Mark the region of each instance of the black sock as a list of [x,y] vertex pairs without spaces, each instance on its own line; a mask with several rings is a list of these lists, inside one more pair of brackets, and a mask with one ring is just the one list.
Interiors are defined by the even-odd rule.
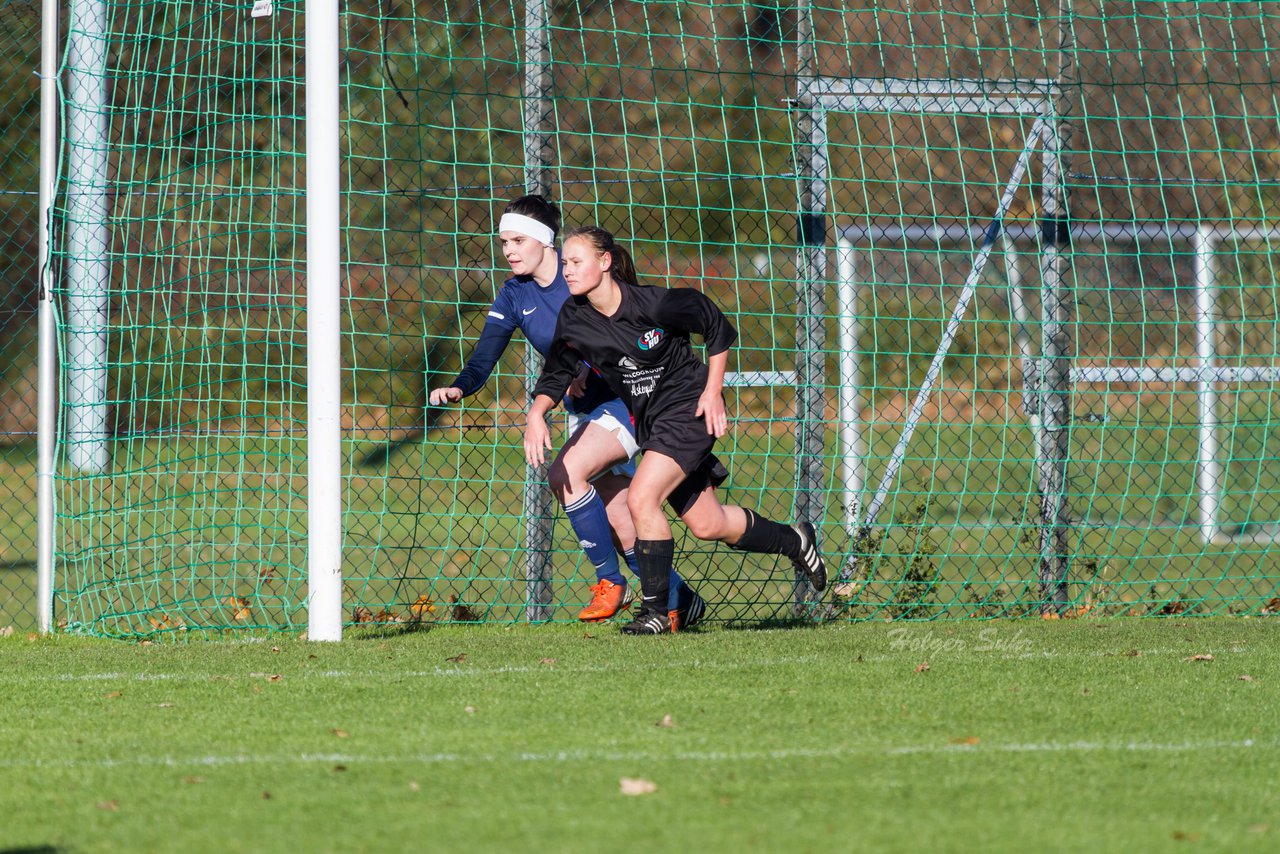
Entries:
[[674,539],[648,540],[636,539],[635,544],[635,553],[642,595],[642,604],[645,609],[664,613],[668,612],[668,602],[671,572],[674,561]]
[[731,548],[748,552],[784,555],[788,557],[798,557],[802,545],[799,535],[790,527],[768,519],[744,508],[747,519],[746,530],[736,543],[732,544]]

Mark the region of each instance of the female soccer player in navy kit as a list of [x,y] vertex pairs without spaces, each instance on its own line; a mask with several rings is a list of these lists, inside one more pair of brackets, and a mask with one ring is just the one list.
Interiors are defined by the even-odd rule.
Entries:
[[[630,414],[604,381],[581,365],[573,366],[572,386],[560,391],[569,415],[571,436],[549,470],[550,483],[598,576],[590,601],[578,619],[597,622],[611,617],[629,603],[628,586],[620,571],[615,545],[635,572],[634,532],[627,506],[627,490],[637,448]],[[559,310],[569,295],[554,242],[561,222],[558,207],[537,194],[510,201],[500,221],[498,237],[513,275],[504,282],[470,358],[451,386],[432,390],[428,399],[433,406],[456,402],[484,386],[517,327],[541,354],[548,355]],[[670,581],[678,593],[680,614],[691,623],[701,618],[706,603],[673,572]]]
[[[661,504],[666,501],[698,539],[720,541],[742,551],[786,555],[817,591],[825,589],[826,571],[811,523],[788,526],[764,518],[749,509],[721,504],[714,490],[729,474],[711,450],[728,428],[722,390],[729,349],[738,335],[725,316],[706,296],[695,290],[639,286],[630,254],[606,230],[589,225],[570,232],[562,250],[564,276],[572,297],[564,304],[528,416],[524,444],[529,464],[540,464],[551,445],[544,419],[573,381],[578,365],[584,361],[601,375],[632,412],[638,443],[644,454],[631,483],[627,503],[636,531],[636,548],[643,599],[640,614],[622,630],[629,634],[661,634],[682,628],[680,609],[668,581],[674,557],[674,538]],[[698,334],[705,340],[708,364],[693,353],[689,335]]]

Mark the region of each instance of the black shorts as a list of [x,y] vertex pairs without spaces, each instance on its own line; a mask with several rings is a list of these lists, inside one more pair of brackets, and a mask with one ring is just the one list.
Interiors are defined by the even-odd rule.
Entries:
[[678,516],[683,516],[693,505],[705,489],[709,486],[718,487],[727,479],[729,472],[722,462],[713,454],[708,454],[704,461],[679,484],[668,497],[667,503]]
[[703,419],[663,419],[653,426],[641,444],[642,450],[660,453],[673,459],[687,475],[668,497],[667,502],[677,515],[684,515],[708,486],[718,487],[728,478],[728,470],[712,452],[717,438],[707,433]]

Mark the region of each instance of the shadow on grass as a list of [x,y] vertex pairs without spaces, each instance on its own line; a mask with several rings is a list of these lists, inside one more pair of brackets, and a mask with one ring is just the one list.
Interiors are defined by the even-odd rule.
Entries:
[[787,629],[792,630],[811,630],[816,629],[823,625],[824,621],[813,618],[803,617],[774,617],[755,620],[731,619],[721,622],[719,627],[728,631],[757,631]]
[[345,638],[355,641],[366,641],[383,640],[428,632],[436,624],[428,622],[414,622],[410,623],[393,623],[373,625],[359,625],[351,627]]

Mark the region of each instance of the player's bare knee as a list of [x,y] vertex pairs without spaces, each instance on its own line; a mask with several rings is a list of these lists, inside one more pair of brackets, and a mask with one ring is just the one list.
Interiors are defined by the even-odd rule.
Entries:
[[661,512],[660,505],[656,493],[651,494],[646,490],[633,488],[628,491],[626,502],[629,515],[634,519],[643,518],[656,512]]
[[548,484],[554,494],[563,502],[566,495],[572,486],[570,474],[561,459],[556,459],[548,469]]
[[691,533],[700,540],[709,541],[722,539],[725,533],[725,526],[722,514],[708,515],[689,515],[683,519]]

